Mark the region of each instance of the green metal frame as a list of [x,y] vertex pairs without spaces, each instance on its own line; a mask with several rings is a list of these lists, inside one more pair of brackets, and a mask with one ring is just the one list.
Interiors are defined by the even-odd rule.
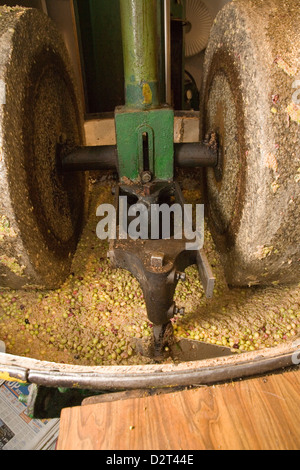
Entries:
[[138,181],[144,169],[143,164],[143,141],[144,135],[146,132],[148,136],[149,170],[152,175],[153,179],[162,180],[172,180],[174,173],[174,115],[173,110],[167,107],[145,111],[135,110],[130,110],[125,107],[116,109],[115,119],[117,140],[118,156],[119,174],[120,178],[127,178],[133,181]]
[[151,172],[152,179],[161,180],[172,180],[174,173],[174,113],[172,109],[160,103],[159,79],[160,75],[157,53],[160,35],[159,9],[157,0],[120,0],[124,62],[125,84],[125,106],[116,108],[115,119],[118,154],[119,174],[121,180],[125,178],[137,182],[144,170],[144,137],[147,136],[147,150],[148,166],[147,170]]

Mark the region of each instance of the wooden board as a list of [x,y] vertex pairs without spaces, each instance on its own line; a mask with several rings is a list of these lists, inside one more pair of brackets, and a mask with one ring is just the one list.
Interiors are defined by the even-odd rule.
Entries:
[[[112,117],[103,117],[100,119],[95,118],[86,120],[84,124],[86,143],[87,146],[112,145],[116,145],[116,134],[114,118]],[[199,142],[200,137],[199,132],[200,126],[198,113],[190,113],[186,115],[175,115],[174,120],[174,143],[188,143]]]
[[231,450],[298,450],[300,446],[300,372],[294,371],[282,374],[222,385],[182,391],[174,393],[143,398],[137,398],[66,409],[62,410],[57,450],[65,450],[212,450],[218,449]]

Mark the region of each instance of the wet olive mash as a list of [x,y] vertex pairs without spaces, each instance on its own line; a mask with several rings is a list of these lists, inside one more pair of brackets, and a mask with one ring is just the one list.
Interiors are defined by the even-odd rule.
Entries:
[[[91,193],[89,216],[74,258],[70,275],[59,289],[52,291],[0,289],[0,340],[5,341],[7,353],[53,362],[83,365],[117,365],[150,364],[152,360],[139,354],[135,348],[135,338],[150,339],[152,326],[148,320],[142,291],[136,279],[127,271],[111,268],[109,258],[107,258],[108,242],[99,240],[96,235],[96,227],[99,220],[96,216],[96,208],[102,203],[113,202],[112,187],[115,183],[114,178],[104,177],[90,181]],[[222,267],[210,233],[206,227],[205,249],[216,276],[214,299],[206,299],[195,265],[186,270],[186,281],[178,283],[174,300],[179,307],[185,307],[185,315],[175,317],[172,321],[176,339],[186,338],[229,347],[236,353],[258,350],[275,346],[297,336],[300,331],[300,285],[290,286],[253,287],[232,289],[227,286]],[[201,202],[201,195],[196,182],[181,180],[183,192],[187,202]]]

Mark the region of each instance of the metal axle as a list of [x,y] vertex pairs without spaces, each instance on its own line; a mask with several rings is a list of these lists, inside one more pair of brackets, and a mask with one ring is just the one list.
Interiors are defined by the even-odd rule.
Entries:
[[[118,170],[118,153],[117,146],[104,146],[80,147],[65,155],[62,153],[60,157],[61,166],[64,171],[83,171],[106,170]],[[184,143],[174,145],[174,159],[175,167],[184,168],[217,167],[218,163],[218,152],[210,148],[204,143]]]

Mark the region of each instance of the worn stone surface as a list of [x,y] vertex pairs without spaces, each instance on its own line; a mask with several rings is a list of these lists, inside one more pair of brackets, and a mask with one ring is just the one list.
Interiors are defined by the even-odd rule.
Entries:
[[1,102],[5,101],[0,110],[0,184],[1,198],[0,209],[1,231],[0,248],[0,285],[17,288],[31,286],[52,288],[59,285],[68,274],[71,261],[83,223],[86,204],[86,176],[62,175],[59,171],[56,151],[59,140],[67,140],[70,146],[83,144],[83,129],[82,114],[75,89],[72,73],[64,44],[52,22],[43,14],[31,9],[2,7],[0,11],[0,77],[5,85],[0,91],[6,95],[1,97]]
[[295,95],[295,82],[300,76],[300,38],[299,23],[300,7],[298,2],[275,0],[237,0],[226,5],[215,21],[205,59],[205,72],[202,96],[202,132],[219,131],[224,156],[224,173],[222,182],[216,183],[212,170],[208,170],[207,181],[208,204],[215,240],[221,252],[228,282],[234,285],[252,285],[296,282],[300,277],[300,233],[299,229],[300,207],[299,165],[300,129],[296,110],[300,106],[293,102]]

